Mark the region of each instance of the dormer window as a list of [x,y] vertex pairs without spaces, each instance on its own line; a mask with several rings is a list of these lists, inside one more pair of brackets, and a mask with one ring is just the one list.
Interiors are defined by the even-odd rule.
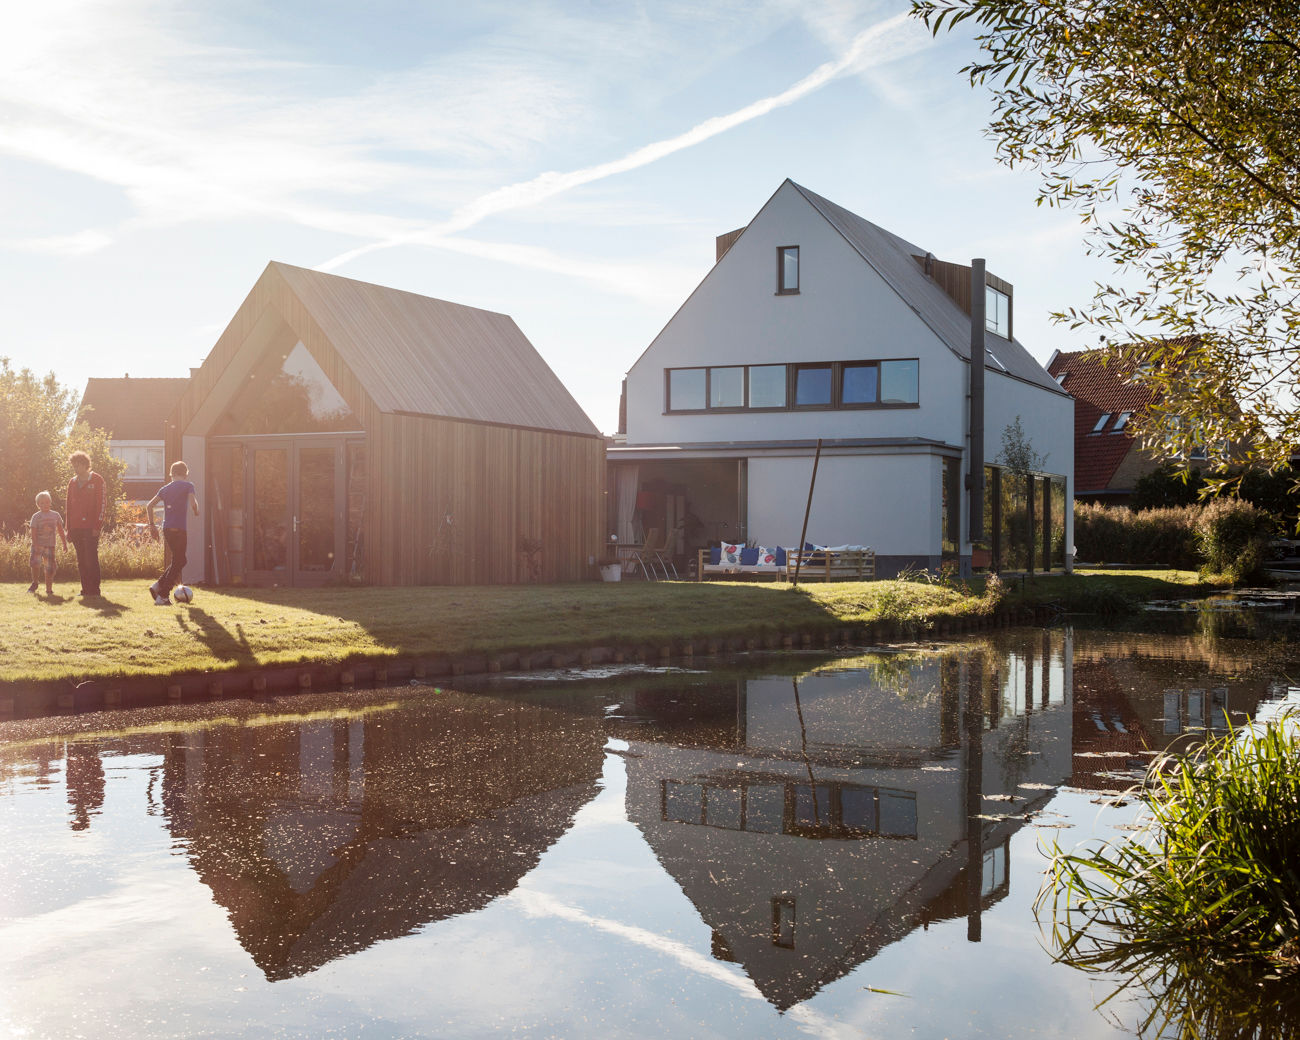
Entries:
[[798,294],[800,290],[799,257],[799,245],[777,247],[777,294]]
[[1103,413],[1097,421],[1091,433],[1096,434],[1102,432],[1109,421],[1111,417],[1111,413]]
[[1009,295],[991,286],[986,286],[985,315],[986,330],[1005,339],[1011,339],[1011,299]]

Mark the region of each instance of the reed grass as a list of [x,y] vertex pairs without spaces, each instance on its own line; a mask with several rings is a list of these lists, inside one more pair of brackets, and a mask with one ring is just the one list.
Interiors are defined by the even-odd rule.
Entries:
[[1295,719],[1282,719],[1211,741],[1192,755],[1163,755],[1152,764],[1141,793],[1146,803],[1139,830],[1127,838],[1067,852],[1055,845],[1036,909],[1052,913],[1052,940],[1058,959],[1081,969],[1124,978],[1146,990],[1154,999],[1144,1030],[1157,1035],[1194,1035],[1208,1019],[1224,1011],[1225,980],[1233,980],[1230,990],[1254,996],[1245,1001],[1232,1035],[1272,1035],[1249,1009],[1264,1000],[1266,1010],[1279,1011],[1300,978],[1300,746]]
[[[99,558],[102,579],[106,580],[157,577],[162,570],[163,549],[160,543],[138,536],[132,528],[120,526],[103,532],[99,545]],[[0,538],[0,581],[29,581],[31,541],[25,533]],[[70,544],[67,548],[56,546],[56,582],[78,582],[78,573],[75,553]]]

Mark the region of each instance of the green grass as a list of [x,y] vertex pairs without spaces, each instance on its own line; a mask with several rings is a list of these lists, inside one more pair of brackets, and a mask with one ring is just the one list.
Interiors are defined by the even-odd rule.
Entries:
[[[57,583],[54,597],[27,594],[23,583],[0,585],[0,683],[136,674],[155,675],[297,663],[337,663],[351,659],[545,649],[807,631],[884,621],[919,633],[944,620],[990,613],[997,597],[984,595],[983,584],[949,586],[913,581],[789,585],[715,582],[577,584],[549,586],[279,589],[199,589],[191,606],[154,607],[142,581],[105,581],[100,602],[76,599],[75,571]],[[1026,602],[1056,596],[1057,584],[1048,577],[1027,584]],[[1141,577],[1127,571],[1120,579],[1164,596],[1173,571],[1143,585]],[[1076,588],[1086,587],[1090,577],[1079,576]]]

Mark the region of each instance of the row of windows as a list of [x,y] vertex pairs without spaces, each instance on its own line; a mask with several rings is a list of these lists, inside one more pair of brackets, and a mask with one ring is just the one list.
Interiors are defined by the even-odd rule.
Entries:
[[798,408],[818,409],[916,405],[919,401],[919,361],[915,359],[878,360],[668,369],[666,373],[667,412],[758,410]]

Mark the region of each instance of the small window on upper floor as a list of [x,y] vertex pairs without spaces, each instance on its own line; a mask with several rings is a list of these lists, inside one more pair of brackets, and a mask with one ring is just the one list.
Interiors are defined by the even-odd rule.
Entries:
[[1011,339],[1011,299],[1009,295],[990,286],[986,286],[985,315],[986,330],[1005,339]]
[[1133,413],[1127,411],[1120,413],[1117,417],[1111,432],[1119,432],[1125,429]]
[[1063,385],[1068,375],[1068,371],[1063,371],[1055,376],[1055,380],[1058,385]]
[[777,252],[777,294],[796,294],[800,292],[799,255],[799,245],[778,247]]
[[1111,413],[1103,413],[1097,421],[1091,433],[1100,433],[1107,424],[1111,417]]

